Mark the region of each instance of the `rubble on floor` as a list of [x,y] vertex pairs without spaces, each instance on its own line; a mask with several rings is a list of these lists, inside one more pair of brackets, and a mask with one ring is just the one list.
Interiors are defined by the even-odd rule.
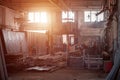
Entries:
[[6,54],[5,57],[6,64],[8,72],[12,72],[23,69],[25,66],[23,59],[23,55],[21,54],[14,55],[10,54]]
[[57,70],[51,73],[52,72],[41,72],[33,71],[35,72],[31,71],[24,71],[11,74],[8,80],[105,80],[105,78],[107,74],[100,70],[85,70],[81,69],[83,70],[79,69],[64,68]]
[[66,66],[66,53],[64,52],[56,52],[58,53],[54,53],[54,55],[49,54],[41,56],[35,56],[23,57],[23,56],[21,57],[17,57],[13,55],[7,56],[6,60],[7,66],[7,68],[13,71],[16,70],[23,70],[27,68],[32,67],[39,66],[37,67],[50,66],[62,67]]
[[33,57],[34,61],[34,65],[40,66],[43,65],[48,65],[61,66],[65,66],[66,64],[65,65],[66,61],[66,54],[62,52],[58,52],[53,55],[48,54],[48,55],[41,56],[37,57]]

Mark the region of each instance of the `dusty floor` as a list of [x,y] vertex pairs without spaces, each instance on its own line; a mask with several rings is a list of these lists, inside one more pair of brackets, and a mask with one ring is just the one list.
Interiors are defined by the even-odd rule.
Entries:
[[9,80],[105,80],[106,74],[103,72],[99,70],[100,71],[94,70],[82,70],[78,69],[64,68],[65,69],[60,69],[53,72],[39,72],[31,71],[33,72],[29,71],[29,72],[27,71],[15,73],[10,74],[9,76]]

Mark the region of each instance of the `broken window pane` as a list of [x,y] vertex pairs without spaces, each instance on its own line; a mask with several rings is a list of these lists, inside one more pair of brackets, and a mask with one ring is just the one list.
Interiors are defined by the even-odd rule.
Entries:
[[104,20],[104,13],[102,13],[97,16],[95,15],[100,11],[85,11],[84,14],[84,21],[87,22],[99,22]]
[[63,34],[65,35],[62,35],[63,39],[63,44],[67,44],[68,43],[67,40],[67,35]]
[[98,15],[98,22],[101,21],[105,20],[104,19],[104,13],[102,13]]
[[90,12],[91,11],[85,11],[84,14],[84,18],[85,22],[90,22],[90,17],[91,19]]
[[47,21],[47,13],[45,12],[29,12],[28,15],[28,19],[29,21],[27,22],[32,23],[37,23],[41,22],[42,23],[46,23]]
[[96,22],[97,20],[97,16],[96,15],[97,11],[91,11],[91,22]]
[[40,20],[42,23],[46,23],[47,21],[47,13],[45,12],[41,12],[41,20]]
[[35,15],[35,19],[34,22],[40,22],[40,13],[39,12],[35,12],[34,17]]
[[62,12],[62,22],[74,22],[74,13],[70,11],[66,12]]
[[34,13],[33,12],[29,12],[28,17],[29,23],[35,22],[34,21]]

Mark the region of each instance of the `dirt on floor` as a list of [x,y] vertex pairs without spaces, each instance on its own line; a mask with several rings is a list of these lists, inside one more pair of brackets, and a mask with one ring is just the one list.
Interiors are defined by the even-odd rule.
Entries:
[[101,70],[87,70],[83,69],[85,70],[81,69],[83,70],[79,69],[64,68],[57,70],[53,72],[43,72],[29,71],[23,71],[15,73],[10,73],[9,76],[9,80],[105,80],[105,77],[108,75],[105,73]]

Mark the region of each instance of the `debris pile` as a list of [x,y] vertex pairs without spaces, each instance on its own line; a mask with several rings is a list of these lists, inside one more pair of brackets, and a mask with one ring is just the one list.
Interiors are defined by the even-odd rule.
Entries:
[[13,72],[19,70],[20,70],[25,67],[23,59],[23,55],[21,54],[16,55],[8,54],[6,56],[5,54],[5,59],[7,67],[7,69],[9,72]]
[[46,65],[51,66],[65,66],[66,60],[66,54],[62,52],[58,52],[53,55],[50,55],[50,54],[37,57],[33,57],[34,61],[34,65],[39,66],[45,65],[48,66]]
[[[41,67],[48,66],[46,67],[50,67],[54,68],[51,66],[62,67],[66,66],[66,53],[62,52],[58,52],[53,55],[47,54],[48,55],[38,56],[31,56],[23,57],[23,55],[18,55],[20,56],[16,55],[7,55],[6,58],[7,67],[8,69],[13,71],[13,70],[17,71],[15,70],[22,70],[20,69],[24,70],[26,68],[35,67],[35,70],[37,65],[38,67],[36,68],[40,67],[41,70]],[[45,67],[44,69],[46,69]]]

